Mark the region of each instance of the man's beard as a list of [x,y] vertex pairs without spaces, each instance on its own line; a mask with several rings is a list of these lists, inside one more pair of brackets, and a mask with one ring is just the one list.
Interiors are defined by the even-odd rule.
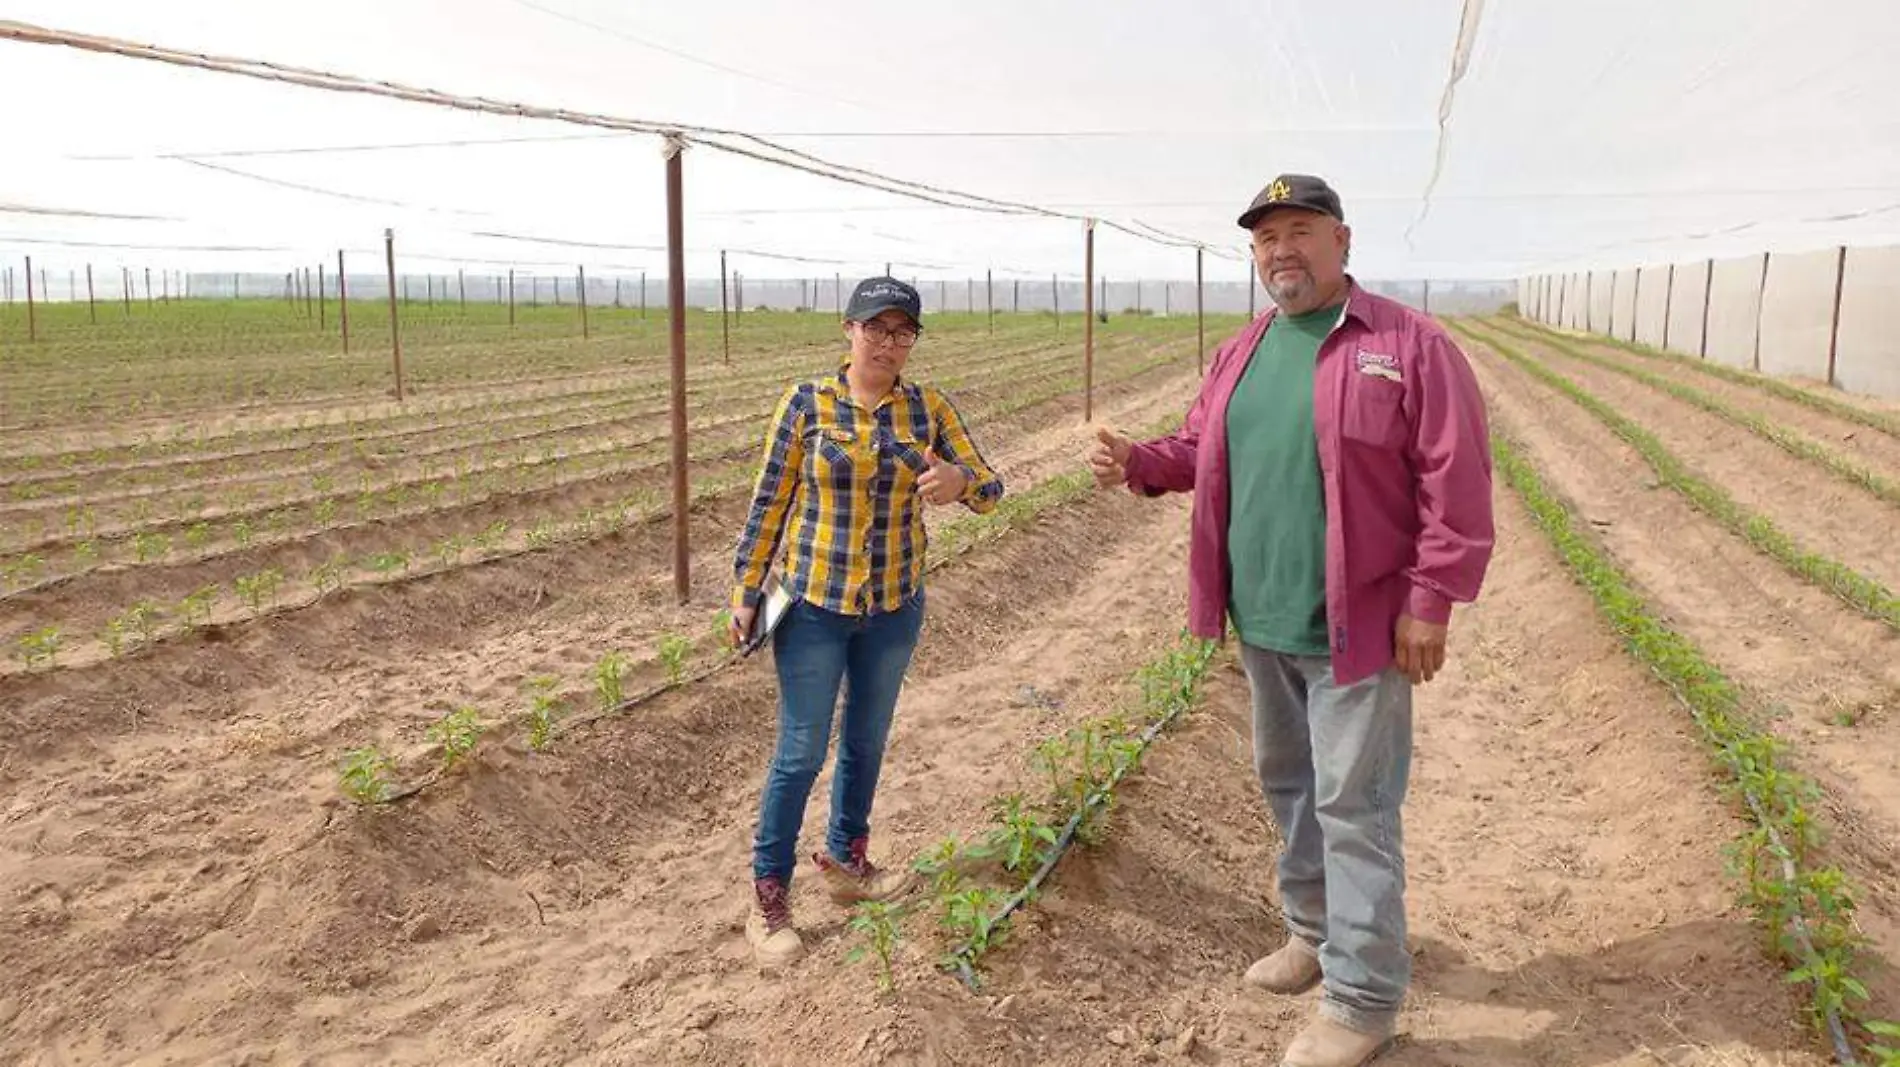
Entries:
[[1289,268],[1298,271],[1297,276],[1289,281],[1280,280],[1276,273],[1269,273],[1270,281],[1265,285],[1266,290],[1275,303],[1283,308],[1290,306],[1301,306],[1311,299],[1317,286],[1316,279],[1309,269],[1302,267]]

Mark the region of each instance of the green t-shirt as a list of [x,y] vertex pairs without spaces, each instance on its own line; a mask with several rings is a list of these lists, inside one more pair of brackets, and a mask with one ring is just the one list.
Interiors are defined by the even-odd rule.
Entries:
[[1312,402],[1318,347],[1338,320],[1339,304],[1298,316],[1279,314],[1264,334],[1228,405],[1226,426],[1230,473],[1228,551],[1231,579],[1230,610],[1241,639],[1248,644],[1292,655],[1324,656],[1330,651],[1325,600],[1325,509]]

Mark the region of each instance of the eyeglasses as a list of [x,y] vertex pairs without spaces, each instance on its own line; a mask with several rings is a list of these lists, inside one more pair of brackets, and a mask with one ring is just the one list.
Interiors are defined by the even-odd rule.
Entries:
[[877,321],[873,320],[860,323],[860,328],[868,340],[875,344],[880,344],[886,340],[894,340],[899,347],[908,348],[914,346],[919,339],[920,333],[916,328],[905,326],[894,330]]

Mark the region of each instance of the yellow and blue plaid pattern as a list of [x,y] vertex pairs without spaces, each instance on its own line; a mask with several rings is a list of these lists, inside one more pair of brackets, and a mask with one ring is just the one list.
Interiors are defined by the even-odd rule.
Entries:
[[961,502],[976,513],[992,510],[1004,492],[1001,479],[979,453],[954,405],[936,389],[900,380],[874,410],[866,410],[852,398],[844,373],[798,384],[786,391],[777,406],[746,523],[735,552],[733,608],[757,605],[767,572],[784,544],[780,573],[792,595],[841,614],[866,614],[897,609],[921,587],[926,536],[917,479],[928,469],[930,452],[962,470],[968,480]]

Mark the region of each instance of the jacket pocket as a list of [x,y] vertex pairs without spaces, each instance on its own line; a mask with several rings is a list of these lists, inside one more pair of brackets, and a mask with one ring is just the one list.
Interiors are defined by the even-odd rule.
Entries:
[[1406,435],[1406,425],[1402,405],[1404,389],[1402,385],[1377,376],[1355,373],[1348,376],[1350,380],[1345,393],[1340,429],[1342,437],[1361,445],[1383,449],[1397,449],[1403,446]]

